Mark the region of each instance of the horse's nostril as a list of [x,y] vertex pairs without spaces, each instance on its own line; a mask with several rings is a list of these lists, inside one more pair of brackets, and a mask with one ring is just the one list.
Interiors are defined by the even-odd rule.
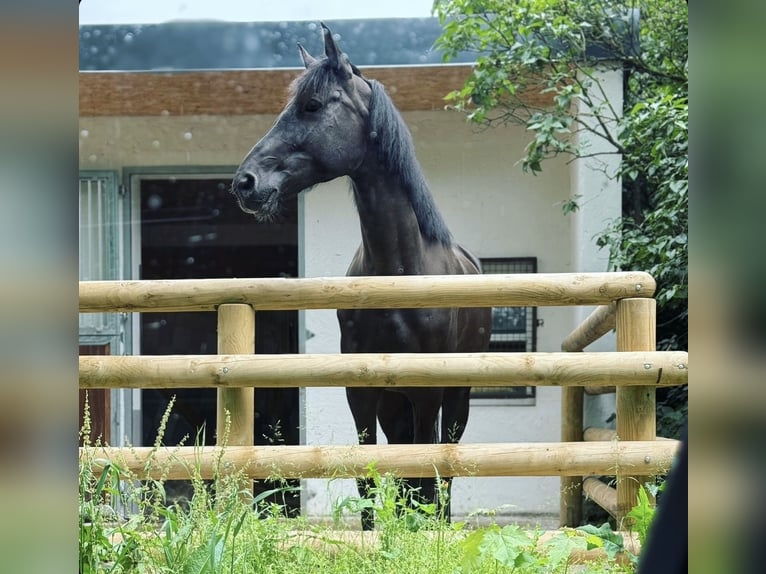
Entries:
[[255,189],[256,177],[252,172],[246,171],[237,177],[236,186],[237,190],[241,192],[251,192]]

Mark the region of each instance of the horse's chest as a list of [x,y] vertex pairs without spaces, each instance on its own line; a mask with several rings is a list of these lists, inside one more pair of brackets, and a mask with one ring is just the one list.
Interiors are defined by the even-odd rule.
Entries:
[[456,334],[455,313],[448,309],[394,309],[392,310],[339,310],[338,315],[341,332],[341,350],[348,353],[361,352],[449,352]]

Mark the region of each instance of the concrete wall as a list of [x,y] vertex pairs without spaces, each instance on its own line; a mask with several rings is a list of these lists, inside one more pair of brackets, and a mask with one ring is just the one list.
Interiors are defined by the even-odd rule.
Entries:
[[[593,235],[620,212],[620,187],[604,175],[602,165],[587,161],[569,163],[564,159],[547,162],[541,175],[524,174],[518,162],[529,134],[515,126],[482,131],[468,124],[460,114],[439,111],[404,114],[416,143],[417,152],[436,199],[456,239],[480,257],[538,257],[538,272],[606,271],[607,261],[594,245]],[[274,116],[202,117],[160,117],[146,118],[80,118],[80,170],[118,170],[127,167],[175,166],[179,169],[237,165],[249,149],[272,124]],[[301,275],[308,276],[342,276],[360,239],[359,226],[347,180],[338,180],[316,188],[300,198],[300,238]],[[535,404],[523,406],[507,401],[475,400],[463,442],[517,442],[558,441],[560,436],[560,390],[538,386]],[[559,481],[557,477],[528,478],[458,478],[453,487],[453,513],[459,517],[480,508],[498,508],[503,512],[557,514]],[[307,444],[353,444],[357,441],[343,390],[307,389],[302,393],[302,437]],[[311,353],[333,353],[339,351],[339,332],[334,311],[309,311],[303,315],[302,350]],[[538,351],[558,351],[562,339],[589,310],[566,308],[539,308]],[[309,480],[304,482],[304,509],[313,516],[327,516],[335,499],[356,493],[353,482]],[[589,424],[602,424],[613,408],[613,398],[601,399],[592,411]],[[573,216],[562,216],[561,204],[573,194],[581,194],[581,209]],[[619,99],[621,82],[618,73],[609,79],[610,96]],[[607,350],[615,346],[611,338],[595,348]]]

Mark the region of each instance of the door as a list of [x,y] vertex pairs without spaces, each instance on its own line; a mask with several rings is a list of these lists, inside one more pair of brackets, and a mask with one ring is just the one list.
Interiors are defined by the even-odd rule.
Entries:
[[[231,176],[216,177],[183,176],[179,177],[142,176],[139,181],[140,199],[140,279],[151,279],[290,277],[298,274],[297,217],[297,199],[279,222],[260,223],[240,210],[229,190]],[[172,397],[176,397],[163,440],[166,445],[176,445],[186,437],[186,444],[216,444],[216,389],[147,389],[142,391],[143,445],[154,444],[160,421]],[[140,320],[140,353],[144,355],[189,354],[216,354],[216,312],[195,313],[143,313]],[[299,397],[297,389],[255,389],[255,444],[299,444]],[[256,353],[298,353],[298,311],[263,311],[256,314]],[[296,495],[287,504],[299,511],[299,500]],[[185,496],[184,487],[179,485],[179,496]]]

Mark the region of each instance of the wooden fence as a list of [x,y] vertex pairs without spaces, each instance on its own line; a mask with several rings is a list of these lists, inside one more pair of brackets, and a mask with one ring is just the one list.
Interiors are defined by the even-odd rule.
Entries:
[[[152,455],[152,448],[99,448],[84,458],[117,460],[140,476],[151,454],[168,479],[188,478],[191,461],[198,465],[204,478],[212,478],[215,463],[242,470],[253,479],[278,475],[286,478],[359,477],[373,460],[379,469],[405,476],[536,476],[562,476],[561,524],[579,524],[583,490],[621,521],[634,503],[639,482],[668,470],[679,444],[655,437],[655,388],[688,383],[688,358],[685,352],[656,352],[654,344],[655,321],[654,280],[647,273],[607,273],[268,279],[237,279],[80,282],[80,312],[125,312],[218,311],[218,355],[176,356],[81,356],[79,382],[81,389],[210,387],[218,389],[217,421],[220,427],[228,410],[231,421],[228,445],[221,454],[219,447],[186,447],[162,449]],[[428,445],[324,446],[253,446],[254,387],[345,386],[428,386],[483,386],[553,385],[562,387],[562,443]],[[313,309],[514,306],[568,306],[597,305],[595,312],[567,337],[558,353],[527,353],[255,355],[254,324],[256,311]],[[617,434],[589,429],[583,434],[583,388],[590,392],[617,391]],[[586,353],[579,351],[615,327],[617,331],[617,352]],[[596,481],[595,476],[616,476],[616,489]]]

